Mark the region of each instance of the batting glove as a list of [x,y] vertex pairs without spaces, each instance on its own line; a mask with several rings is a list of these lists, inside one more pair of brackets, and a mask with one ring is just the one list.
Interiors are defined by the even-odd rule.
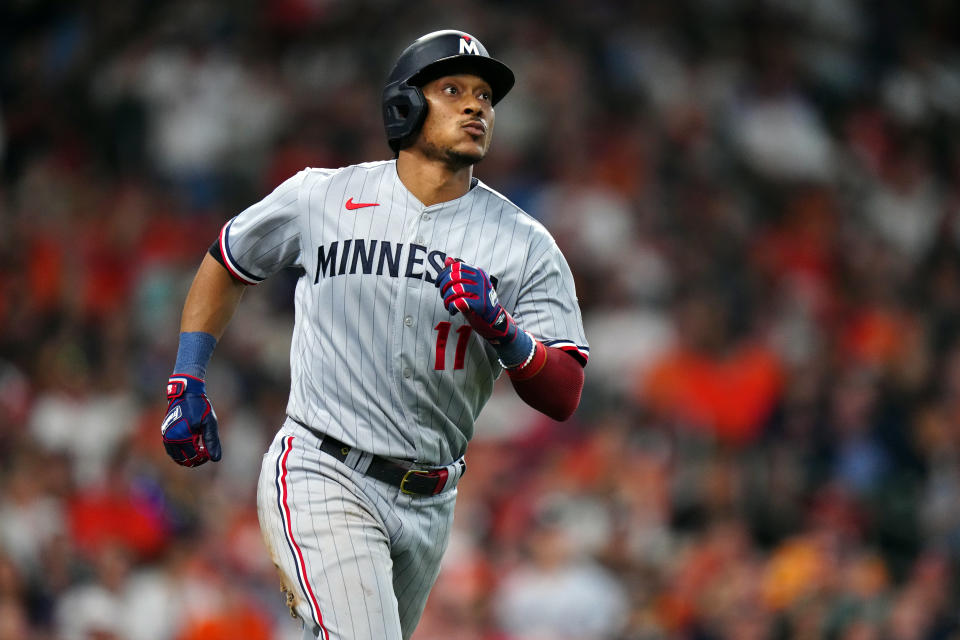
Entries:
[[183,374],[174,374],[168,379],[167,389],[168,407],[166,415],[161,426],[163,444],[169,456],[178,464],[188,467],[198,466],[210,460],[217,461],[221,460],[221,447],[218,434],[216,415],[205,393],[205,384],[203,379]]
[[510,314],[500,305],[496,292],[484,270],[448,257],[435,283],[446,307],[451,314],[461,313],[478,335],[488,340],[497,352],[502,364],[508,368],[519,366],[528,361],[534,350],[534,341],[528,334],[520,329]]

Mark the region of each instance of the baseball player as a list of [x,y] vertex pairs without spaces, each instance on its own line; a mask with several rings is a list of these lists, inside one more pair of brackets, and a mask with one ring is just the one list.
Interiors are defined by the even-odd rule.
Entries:
[[487,154],[494,126],[494,106],[513,87],[514,73],[468,33],[449,30],[424,35],[401,53],[382,93],[386,135],[396,158],[335,169],[305,169],[284,182],[274,192],[227,222],[199,268],[185,302],[176,364],[167,386],[169,405],[162,427],[164,447],[177,464],[195,466],[222,457],[216,416],[204,388],[205,368],[245,289],[286,267],[299,268],[291,356],[291,389],[285,419],[263,460],[258,487],[258,508],[262,531],[292,610],[304,623],[304,639],[409,639],[423,611],[450,534],[457,485],[467,468],[463,457],[477,417],[492,391],[494,381],[505,369],[517,393],[530,405],[559,421],[568,418],[578,406],[589,351],[569,267],[549,232],[514,204],[473,177],[473,166]]

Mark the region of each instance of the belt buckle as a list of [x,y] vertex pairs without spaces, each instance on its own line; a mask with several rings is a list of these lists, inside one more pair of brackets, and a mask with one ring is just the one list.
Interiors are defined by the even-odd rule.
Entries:
[[433,472],[428,470],[416,469],[409,469],[404,475],[400,483],[400,489],[402,493],[409,495],[426,495],[406,489],[406,484],[412,475],[430,476]]

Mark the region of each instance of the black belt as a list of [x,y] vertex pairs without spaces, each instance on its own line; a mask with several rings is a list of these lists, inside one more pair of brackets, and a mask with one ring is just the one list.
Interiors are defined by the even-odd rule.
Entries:
[[[371,477],[398,487],[403,493],[423,496],[436,495],[444,489],[450,475],[448,469],[444,468],[431,470],[413,469],[374,454],[365,474]],[[324,435],[319,448],[323,452],[335,458],[344,463],[353,448],[330,436]]]

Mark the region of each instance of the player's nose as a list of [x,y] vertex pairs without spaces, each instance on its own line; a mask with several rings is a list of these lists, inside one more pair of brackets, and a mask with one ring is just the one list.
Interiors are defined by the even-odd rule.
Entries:
[[484,102],[475,96],[470,94],[465,94],[463,109],[463,114],[474,115],[478,115],[484,112]]

